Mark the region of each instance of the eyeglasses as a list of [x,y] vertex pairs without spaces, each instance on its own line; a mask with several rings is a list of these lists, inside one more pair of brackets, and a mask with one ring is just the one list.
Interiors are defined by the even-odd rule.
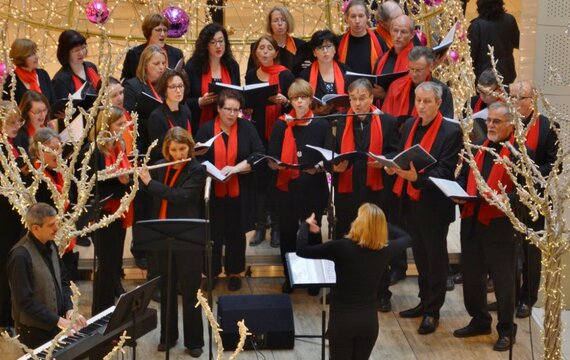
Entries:
[[508,120],[495,119],[491,118],[487,118],[486,120],[486,124],[489,125],[493,125],[498,126],[508,122]]
[[46,109],[42,109],[44,110],[40,110],[33,112],[35,111],[30,111],[31,114],[36,116],[38,115],[45,114],[49,111]]
[[321,51],[329,51],[334,48],[334,46],[330,44],[328,44],[324,45],[318,46],[314,49]]
[[230,114],[239,114],[239,113],[241,109],[237,108],[231,108],[223,107],[222,109],[225,113]]
[[87,51],[87,46],[85,45],[81,45],[83,46],[79,46],[74,48],[69,52],[76,54],[82,52]]
[[220,46],[221,46],[225,45],[225,41],[226,40],[222,39],[217,40],[213,39],[209,41],[209,44],[215,46],[219,45]]
[[185,87],[184,84],[178,84],[176,85],[169,85],[166,87],[170,90],[184,90]]
[[309,97],[310,96],[303,95],[299,95],[297,96],[293,96],[289,98],[291,102],[292,101],[299,100],[304,101],[308,99]]

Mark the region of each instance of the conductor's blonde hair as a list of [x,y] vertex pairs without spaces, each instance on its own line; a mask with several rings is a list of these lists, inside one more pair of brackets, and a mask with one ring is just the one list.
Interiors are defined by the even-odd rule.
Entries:
[[388,234],[387,223],[385,215],[381,209],[376,205],[369,203],[365,203],[359,207],[357,218],[352,222],[350,231],[346,236],[362,247],[377,250],[386,246]]

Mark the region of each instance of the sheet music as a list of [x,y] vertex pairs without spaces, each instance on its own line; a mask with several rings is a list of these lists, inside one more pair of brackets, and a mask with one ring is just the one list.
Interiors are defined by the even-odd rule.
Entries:
[[327,284],[331,285],[336,283],[336,276],[334,262],[326,259],[310,259],[299,257],[294,251],[286,254],[291,283],[292,286],[304,286],[322,284]]
[[223,131],[221,131],[221,132],[211,138],[207,141],[203,143],[197,143],[195,149],[195,150],[197,149],[210,148],[216,139],[223,134]]
[[478,197],[469,195],[457,182],[445,179],[433,177],[430,176],[429,179],[431,181],[449,198],[467,199],[475,199]]
[[72,120],[68,127],[67,127],[59,134],[62,142],[67,143],[77,141],[80,139],[83,134],[84,130],[83,121],[83,117],[80,113],[76,118]]

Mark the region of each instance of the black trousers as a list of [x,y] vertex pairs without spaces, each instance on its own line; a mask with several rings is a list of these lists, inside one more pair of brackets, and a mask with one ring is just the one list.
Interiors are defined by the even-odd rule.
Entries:
[[16,332],[19,336],[19,339],[23,344],[32,349],[38,347],[51,340],[59,333],[59,329],[56,326],[52,331],[48,331],[34,327],[24,325],[20,324],[16,324],[15,327]]
[[445,301],[446,289],[446,285],[449,263],[447,248],[447,237],[449,226],[448,222],[440,220],[421,211],[412,203],[408,215],[407,230],[412,239],[412,247],[414,258],[418,271],[419,296],[424,309],[424,314],[436,317],[439,317],[439,312]]
[[493,237],[489,228],[494,225],[486,226],[477,222],[469,234],[463,234],[464,229],[462,225],[461,245],[462,249],[463,292],[466,310],[472,318],[470,323],[477,328],[489,328],[492,320],[487,308],[487,296],[486,285],[488,272],[493,280],[497,301],[498,319],[497,330],[500,336],[510,336],[512,324],[516,335],[516,326],[513,322],[513,317],[515,298],[514,286],[516,249],[512,236],[508,239],[508,234],[503,233],[500,238]]
[[522,251],[519,258],[522,264],[521,270],[521,274],[517,274],[515,280],[517,292],[516,295],[516,303],[521,304],[523,303],[532,306],[537,302],[541,276],[541,250],[526,240],[522,240]]
[[[179,286],[182,297],[182,301],[184,336],[184,346],[189,349],[204,347],[202,313],[201,307],[194,308],[196,301],[196,294],[201,282],[201,274],[203,262],[203,253],[199,252],[181,251],[173,251],[172,256],[172,278],[168,279],[168,254],[166,251],[156,252],[158,256],[158,265],[161,278],[160,286],[161,290],[160,319],[161,326],[160,333],[160,343],[166,344],[166,332],[167,326],[169,333],[169,343],[175,343],[179,337],[178,326],[177,283]],[[167,325],[167,305],[170,301],[171,314]],[[172,294],[168,297],[168,281],[172,282],[171,288]]]
[[222,250],[225,245],[224,269],[226,274],[237,274],[243,272],[245,268],[246,239],[241,224],[241,208],[239,198],[213,198],[211,204],[211,231],[213,243],[212,256],[212,272],[213,276],[218,276],[222,271]]
[[120,273],[116,270],[122,266],[123,249],[126,232],[121,219],[119,219],[110,224],[108,227],[97,230],[98,234],[95,234],[94,246],[97,259],[97,266],[94,276],[92,314],[96,314],[115,304],[115,290],[120,282]]
[[379,328],[377,312],[375,306],[369,310],[341,312],[343,311],[331,311],[330,316],[327,333],[327,337],[329,341],[330,360],[368,360],[377,339]]

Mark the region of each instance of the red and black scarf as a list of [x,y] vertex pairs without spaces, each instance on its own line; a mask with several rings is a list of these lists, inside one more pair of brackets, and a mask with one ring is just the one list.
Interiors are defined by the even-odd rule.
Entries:
[[[369,151],[376,155],[380,155],[382,153],[383,143],[383,136],[380,117],[379,115],[372,115],[370,125],[370,140]],[[355,150],[353,122],[353,111],[351,108],[347,114],[346,123],[342,138],[341,149],[341,153],[351,152]],[[368,166],[367,170],[366,185],[370,187],[373,191],[377,191],[383,188],[381,169],[379,169]],[[352,167],[339,175],[339,193],[350,193],[353,189],[353,170]],[[370,107],[370,112],[373,112],[377,108],[372,105]]]
[[[165,175],[163,182],[166,185],[171,188],[173,187],[177,179],[185,167],[187,163],[182,163],[178,169],[176,169],[176,171],[173,176],[169,183],[168,179],[172,170],[172,165],[168,166]],[[161,202],[161,204],[159,212],[159,219],[165,219],[167,218],[167,214],[168,202],[165,198]]]
[[[265,138],[268,140],[271,134],[272,128],[279,115],[281,111],[281,106],[276,104],[266,106],[265,133]],[[279,82],[279,74],[283,71],[288,70],[286,67],[278,64],[266,67],[260,64],[261,70],[269,75],[268,83],[271,85],[276,84],[278,85],[278,93],[281,93],[281,90]]]
[[[235,166],[236,164],[238,148],[238,126],[237,121],[231,126],[227,147],[222,134],[222,136],[218,136],[214,142],[214,165],[220,170],[227,166]],[[215,182],[214,187],[216,197],[221,198],[228,196],[232,198],[238,197],[240,193],[239,188],[239,182],[238,175],[234,175],[229,178],[227,182]],[[219,116],[217,116],[214,121],[214,136],[218,135],[222,131]]]
[[[108,168],[112,166],[119,161],[118,165],[117,170],[126,169],[130,169],[131,165],[127,156],[126,152],[124,151],[119,143],[116,143],[114,147],[109,151],[109,154],[105,155],[105,167]],[[120,199],[113,197],[106,202],[104,206],[104,210],[108,213],[113,213],[119,209],[120,205]],[[132,226],[133,220],[133,204],[131,203],[128,210],[124,213],[122,217],[123,221],[123,227],[126,228]],[[118,156],[122,153],[122,156],[120,160],[118,160]]]
[[[94,89],[98,89],[98,88],[100,81],[100,77],[96,71],[92,68],[84,65],[87,78],[91,83]],[[73,73],[72,78],[74,84],[75,90],[76,92],[80,89],[84,82],[80,77]]]
[[[371,70],[371,74],[376,63],[377,59],[383,55],[383,51],[379,41],[375,34],[372,30],[368,29],[367,32],[370,38],[371,48],[370,61]],[[349,45],[350,31],[344,34],[340,41],[338,49],[339,57],[339,61],[345,64],[347,59],[348,49]]]
[[[410,41],[407,46],[400,51],[397,55],[396,61],[392,72],[398,72],[407,71],[409,63],[408,55],[413,47],[413,43],[414,42]],[[383,69],[390,55],[391,51],[387,51],[382,57],[376,67],[376,74],[378,75],[383,74]]]
[[[428,153],[430,153],[444,118],[439,111],[431,125],[419,143]],[[403,151],[409,148],[413,145],[412,143],[417,127],[421,121],[421,117],[416,117],[414,123],[406,140]],[[406,190],[411,200],[418,201],[421,195],[421,190],[415,188],[409,180],[408,182]],[[401,197],[405,179],[399,176],[397,177],[393,191],[398,197]]]
[[[511,179],[506,171],[505,167],[501,164],[494,162],[488,177],[486,181],[488,186],[495,191],[500,192],[499,183],[506,187],[504,191],[511,192],[513,185]],[[492,219],[505,216],[503,212],[496,207],[491,205],[486,201],[482,201],[480,204],[477,220],[483,224],[488,225]],[[470,168],[467,183],[466,193],[473,196],[477,194],[477,186],[473,170]],[[461,217],[466,218],[473,216],[476,204],[476,202],[467,202],[463,207]],[[485,156],[489,156],[486,151],[480,149],[475,156],[475,160],[478,170],[482,171]],[[509,158],[511,153],[508,147],[504,146],[499,153],[501,158]],[[487,147],[490,141],[486,140],[482,146]],[[514,143],[514,138],[511,134],[510,142]]]
[[[413,82],[411,76],[408,74],[394,81],[391,85],[382,104],[382,111],[397,117],[404,115],[417,116],[418,114],[415,105],[412,108],[411,114],[409,114],[410,104],[410,95],[412,90]],[[430,81],[432,75],[428,75],[425,81]]]
[[[334,81],[336,94],[345,94],[345,86],[344,77],[339,65],[336,61],[333,61]],[[318,83],[319,69],[318,61],[314,61],[311,66],[309,80],[309,82],[313,89],[313,95],[315,95]]]
[[[201,127],[203,123],[213,118],[215,104],[214,104],[203,107],[201,110],[201,113],[199,121],[199,126]],[[202,96],[208,92],[209,84],[212,83],[212,73],[211,69],[202,75],[201,80],[201,94]],[[225,66],[221,65],[221,82],[225,84],[231,84],[231,78],[229,72]]]
[[[286,115],[279,117],[279,120],[284,121],[286,125],[281,151],[281,161],[285,163],[296,164],[298,163],[297,148],[296,140],[294,135],[293,128],[298,125],[303,125],[307,124],[312,120],[287,120]],[[279,190],[287,192],[289,181],[298,178],[300,174],[298,169],[284,169],[279,171],[277,181],[277,187]],[[313,118],[313,112],[309,111],[302,117],[307,118]],[[298,117],[294,108],[288,115],[294,118]]]
[[39,85],[37,72],[35,68],[30,71],[26,70],[20,67],[16,66],[14,70],[17,77],[25,84],[26,84],[29,89],[30,90],[42,93],[41,89]]

